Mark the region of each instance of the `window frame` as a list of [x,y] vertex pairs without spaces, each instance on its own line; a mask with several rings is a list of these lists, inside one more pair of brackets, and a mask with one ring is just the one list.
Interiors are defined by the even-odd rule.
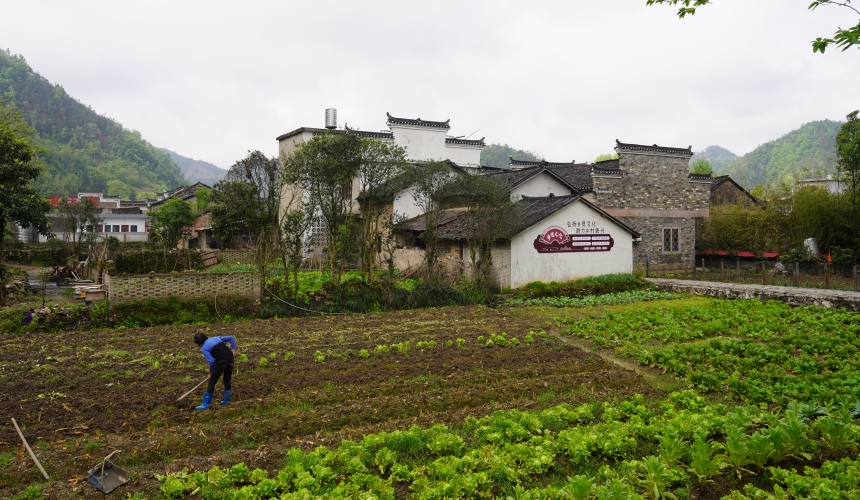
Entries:
[[[660,227],[661,243],[661,254],[681,254],[683,246],[681,243],[681,227],[675,226],[668,226],[664,227]],[[670,249],[666,250],[666,231],[669,231],[669,243]],[[672,235],[673,237],[672,231],[675,231],[677,236],[675,241],[673,241]]]

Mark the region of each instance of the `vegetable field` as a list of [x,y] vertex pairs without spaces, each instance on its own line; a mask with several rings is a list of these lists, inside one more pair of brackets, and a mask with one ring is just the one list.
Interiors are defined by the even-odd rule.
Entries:
[[[11,427],[0,427],[0,498],[102,498],[85,480],[85,471],[114,449],[122,449],[116,463],[134,472],[132,483],[112,494],[140,498],[248,499],[339,498],[694,499],[860,498],[857,357],[859,316],[841,311],[627,292],[578,302],[561,299],[512,303],[499,309],[458,307],[391,313],[239,322],[170,328],[141,328],[0,337],[0,419],[16,418],[54,481],[47,485],[23,452]],[[232,405],[195,412],[202,390],[177,404],[176,398],[206,376],[206,366],[190,339],[195,330],[236,336],[240,349]],[[639,361],[655,368],[625,369],[617,358]]]

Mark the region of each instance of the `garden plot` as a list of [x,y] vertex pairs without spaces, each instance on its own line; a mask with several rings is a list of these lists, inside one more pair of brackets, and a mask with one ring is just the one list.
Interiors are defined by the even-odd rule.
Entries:
[[[52,498],[68,497],[76,489],[97,496],[82,482],[86,470],[115,448],[123,449],[120,465],[137,473],[129,492],[143,491],[148,498],[160,488],[153,474],[189,466],[204,468],[243,461],[250,466],[277,471],[291,445],[305,448],[382,430],[405,429],[412,425],[459,424],[468,416],[482,417],[502,408],[546,408],[559,403],[577,403],[643,394],[650,400],[663,397],[639,377],[561,342],[555,337],[495,310],[477,306],[393,313],[243,322],[174,328],[122,329],[3,337],[0,341],[0,421],[17,418],[55,482],[50,488]],[[190,339],[197,328],[213,335],[235,335],[242,355],[234,375],[234,405],[195,412],[202,390],[178,404],[175,399],[206,376],[206,364]],[[9,497],[40,481],[37,470],[17,458],[17,435],[5,425],[0,430],[0,496]]]

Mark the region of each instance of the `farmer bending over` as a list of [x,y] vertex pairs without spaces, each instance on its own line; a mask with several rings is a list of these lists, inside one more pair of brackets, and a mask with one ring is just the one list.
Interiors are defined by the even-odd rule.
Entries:
[[[231,380],[235,355],[237,351],[235,339],[231,336],[214,336],[209,338],[204,333],[198,332],[194,335],[194,342],[199,346],[202,353],[209,364],[210,373],[207,390],[203,397],[203,404],[195,408],[201,410],[208,408],[211,403],[216,382],[223,373],[224,397],[220,404],[225,405],[230,402],[231,386]],[[229,349],[226,343],[231,344]]]

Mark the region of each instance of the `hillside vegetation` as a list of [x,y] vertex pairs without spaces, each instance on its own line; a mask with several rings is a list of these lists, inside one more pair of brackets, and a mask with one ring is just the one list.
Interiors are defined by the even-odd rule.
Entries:
[[751,152],[744,155],[725,168],[715,168],[715,175],[731,174],[732,178],[747,187],[751,188],[759,184],[767,185],[783,180],[810,178],[835,173],[835,137],[841,126],[840,122],[829,120],[822,120],[805,124],[798,129],[790,132],[779,138],[761,145]]
[[23,57],[0,50],[0,98],[19,109],[29,125],[36,129],[36,143],[45,149],[42,158],[48,168],[38,181],[38,189],[44,194],[73,194],[81,190],[102,191],[128,199],[141,199],[154,196],[157,191],[173,188],[183,184],[184,180],[179,168],[169,155],[143,139],[139,132],[126,129],[119,123],[98,113],[67,94],[62,86],[53,84],[31,69]]
[[175,152],[165,148],[160,148],[163,152],[167,153],[170,157],[179,167],[184,177],[191,183],[201,182],[211,186],[215,183],[223,179],[227,174],[227,170],[220,168],[213,164],[201,160],[197,160],[183,156]]
[[508,168],[510,156],[517,160],[538,161],[543,160],[543,157],[536,153],[530,151],[515,149],[506,144],[488,144],[481,153],[481,165],[499,168]]
[[712,145],[707,147],[693,156],[690,161],[691,165],[696,159],[703,158],[708,161],[715,172],[720,172],[728,169],[738,158],[738,156],[730,151],[718,145]]

